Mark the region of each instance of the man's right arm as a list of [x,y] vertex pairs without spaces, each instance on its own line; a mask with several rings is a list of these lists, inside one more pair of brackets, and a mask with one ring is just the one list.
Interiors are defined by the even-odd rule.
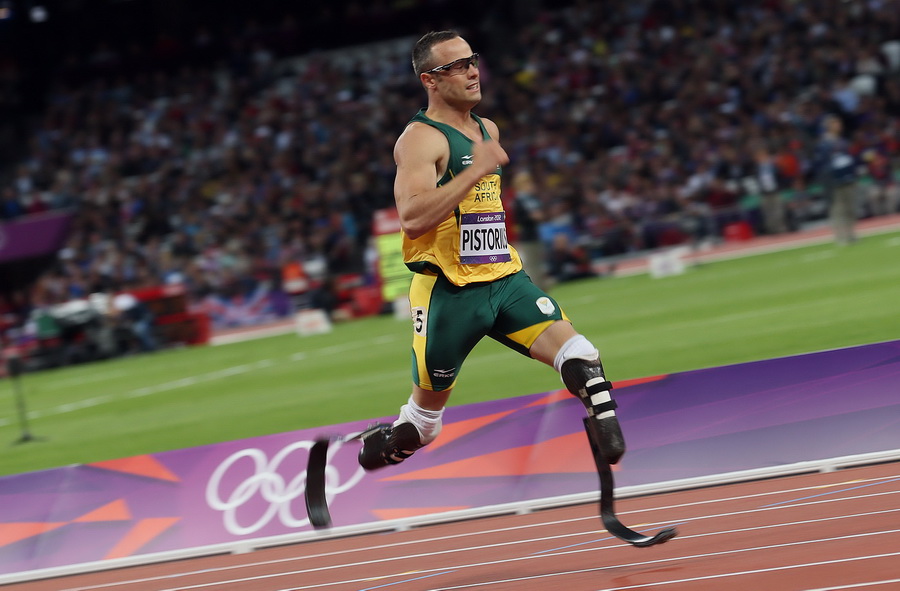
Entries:
[[415,239],[425,234],[447,219],[472,188],[482,177],[508,161],[508,157],[496,141],[476,142],[473,147],[473,163],[449,182],[439,187],[436,183],[449,157],[449,147],[446,139],[441,132],[427,125],[413,123],[402,133],[395,146],[394,153],[397,170],[394,186],[394,194],[402,228],[409,238]]

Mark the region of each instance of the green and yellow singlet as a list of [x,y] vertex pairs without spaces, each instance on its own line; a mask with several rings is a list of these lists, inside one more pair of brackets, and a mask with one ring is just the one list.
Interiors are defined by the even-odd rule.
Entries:
[[[429,274],[440,272],[449,281],[459,287],[472,283],[492,281],[522,270],[521,260],[515,249],[508,243],[505,224],[505,213],[501,200],[501,182],[502,170],[499,166],[495,173],[484,176],[471,190],[451,215],[434,229],[414,240],[403,234],[403,253],[405,265],[415,272]],[[471,163],[473,142],[454,127],[429,119],[422,109],[410,122],[423,122],[441,131],[448,140],[450,153],[447,171],[437,183],[438,187],[448,182]],[[487,141],[490,137],[480,118],[472,114]]]

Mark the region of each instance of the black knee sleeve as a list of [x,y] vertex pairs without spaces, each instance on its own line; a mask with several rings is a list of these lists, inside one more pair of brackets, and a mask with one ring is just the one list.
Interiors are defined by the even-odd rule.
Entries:
[[618,419],[614,413],[599,419],[602,414],[616,410],[617,404],[611,397],[607,400],[596,403],[592,401],[592,395],[611,390],[613,385],[605,379],[601,362],[597,360],[590,361],[578,358],[573,358],[565,361],[560,369],[562,379],[568,390],[580,399],[587,410],[589,430],[600,452],[609,464],[616,464],[625,452],[625,443]]
[[590,361],[578,358],[565,360],[560,370],[561,377],[568,390],[582,401],[588,411],[589,415],[593,416],[609,410],[615,410],[616,404],[612,399],[608,402],[595,406],[591,401],[591,395],[612,389],[612,384],[604,379],[602,363],[598,360]]

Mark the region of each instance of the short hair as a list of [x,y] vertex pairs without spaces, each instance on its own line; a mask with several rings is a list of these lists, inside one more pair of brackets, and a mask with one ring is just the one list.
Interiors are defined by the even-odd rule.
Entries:
[[445,30],[443,31],[433,31],[426,34],[419,39],[414,46],[412,53],[412,62],[413,68],[417,76],[433,67],[442,64],[431,64],[432,56],[432,49],[435,45],[461,36],[454,30]]

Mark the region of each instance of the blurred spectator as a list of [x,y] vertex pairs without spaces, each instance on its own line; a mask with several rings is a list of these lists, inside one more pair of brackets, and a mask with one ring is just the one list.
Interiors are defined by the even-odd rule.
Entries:
[[[299,55],[305,34],[343,19],[367,31],[373,22],[391,25],[381,7],[355,3],[311,11],[299,19],[287,5],[282,15],[221,27],[203,22],[181,37],[176,31],[157,32],[144,52],[137,40],[116,46],[103,38],[60,64],[41,113],[27,140],[28,151],[0,186],[0,220],[50,208],[71,207],[78,212],[71,237],[55,269],[37,282],[29,299],[51,304],[102,290],[115,291],[181,280],[193,301],[255,301],[288,264],[320,269],[319,277],[365,272],[373,212],[392,205],[392,140],[418,107],[418,87],[408,76],[411,39]],[[480,107],[498,123],[511,159],[507,179],[530,177],[535,197],[518,203],[522,237],[529,241],[535,228],[546,250],[553,248],[564,268],[577,261],[618,258],[680,242],[718,241],[729,224],[746,223],[758,232],[784,232],[824,219],[823,193],[831,181],[819,176],[819,127],[826,113],[837,113],[846,123],[849,153],[866,166],[867,216],[897,213],[900,147],[900,13],[891,2],[678,2],[642,0],[574,1],[547,5],[502,42],[476,28],[470,38],[482,44],[482,77],[501,75],[508,85],[491,85]],[[342,27],[341,42],[352,43],[356,32]]]
[[750,192],[760,197],[763,217],[764,231],[768,234],[778,234],[787,231],[786,211],[782,196],[785,183],[774,156],[764,144],[759,144],[754,151],[754,163],[751,167],[749,178]]
[[339,304],[339,298],[336,280],[331,276],[327,276],[320,285],[311,290],[309,298],[309,304],[311,308],[323,310],[331,320],[337,320],[334,316]]
[[540,239],[539,225],[544,219],[544,210],[543,205],[537,193],[537,188],[530,174],[526,171],[521,171],[514,177],[512,185],[513,201],[512,212],[516,227],[516,239],[514,245],[521,256],[525,270],[536,285],[546,292],[551,286],[548,278],[546,249]]
[[122,349],[127,352],[138,350],[145,352],[153,351],[158,348],[158,344],[153,323],[154,315],[148,306],[129,293],[122,293],[112,297],[111,308],[111,315],[119,332],[122,336]]
[[856,241],[855,226],[858,215],[857,210],[860,203],[860,191],[858,183],[857,160],[850,152],[849,142],[843,136],[843,123],[837,115],[829,115],[823,119],[823,134],[816,148],[815,168],[823,184],[830,206],[831,221],[836,243],[846,245]]
[[596,274],[593,269],[591,260],[584,249],[570,244],[569,237],[566,233],[558,233],[553,236],[553,243],[548,257],[549,265],[549,274],[556,282],[562,282],[591,277],[595,278]]
[[25,209],[20,201],[18,196],[12,187],[6,187],[2,192],[2,197],[0,197],[0,220],[12,220],[25,214]]

